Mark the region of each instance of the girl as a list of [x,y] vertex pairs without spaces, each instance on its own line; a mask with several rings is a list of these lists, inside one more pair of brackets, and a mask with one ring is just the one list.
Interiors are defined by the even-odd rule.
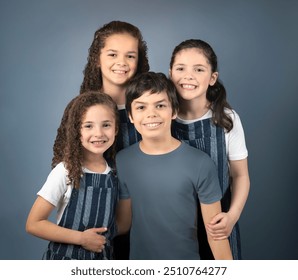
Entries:
[[[139,29],[135,26],[129,23],[120,21],[112,21],[104,25],[95,32],[93,41],[89,49],[89,53],[86,65],[84,71],[84,78],[80,90],[80,94],[93,91],[104,92],[111,96],[118,106],[120,120],[119,131],[117,139],[117,151],[126,147],[139,141],[141,137],[130,122],[125,109],[125,93],[127,82],[137,74],[149,71],[149,65],[147,55],[147,45],[143,38]],[[60,152],[64,150],[65,140],[65,130],[64,126],[68,116],[68,111],[66,107],[59,129],[58,127],[57,135],[53,149],[54,156],[52,163],[53,168],[61,161],[63,156]]]
[[[73,99],[67,107],[67,117],[64,124],[66,136],[62,161],[52,170],[40,191],[27,219],[26,228],[27,232],[36,236],[50,241],[47,250],[44,255],[43,259],[82,259],[86,260],[97,259],[112,259],[112,246],[111,241],[115,234],[115,209],[117,198],[117,183],[111,168],[107,163],[107,159],[113,159],[115,154],[115,139],[118,129],[118,110],[111,97],[102,93],[89,93],[80,95]],[[57,224],[47,220],[54,208],[57,208]]]
[[[209,154],[217,165],[220,182],[223,193],[222,206],[223,212],[216,215],[206,227],[207,232],[215,241],[229,238],[234,259],[241,259],[241,252],[239,227],[237,222],[245,205],[248,196],[250,185],[247,158],[248,153],[246,147],[244,134],[240,119],[238,115],[227,102],[225,88],[218,78],[217,57],[210,45],[202,40],[189,39],[176,46],[171,57],[169,74],[177,89],[180,103],[178,117],[173,123],[173,133],[176,137]],[[200,239],[200,253],[203,259],[212,259],[213,257],[207,242],[205,233],[205,239]],[[197,236],[201,237],[205,229],[199,220],[198,226],[199,232]]]
[[95,32],[93,41],[89,50],[89,54],[84,72],[84,78],[80,92],[83,93],[90,90],[96,90],[104,92],[111,96],[118,106],[120,117],[120,127],[117,148],[118,151],[137,142],[141,139],[140,134],[136,131],[134,127],[130,122],[125,109],[125,92],[128,81],[137,74],[149,71],[149,65],[147,55],[147,46],[139,29],[135,26],[129,23],[120,21],[112,21],[99,29]]

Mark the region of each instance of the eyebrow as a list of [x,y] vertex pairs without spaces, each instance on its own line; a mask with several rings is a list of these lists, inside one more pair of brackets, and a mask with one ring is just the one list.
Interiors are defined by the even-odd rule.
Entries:
[[[168,100],[164,98],[160,100],[159,100],[153,103],[156,104],[163,102],[168,102]],[[148,102],[137,101],[133,101],[136,105],[139,104],[148,104]]]
[[[81,124],[91,124],[96,122],[93,121],[86,121]],[[112,122],[114,121],[112,120],[105,120],[101,121],[101,123]]]
[[[107,49],[106,52],[110,52],[108,51],[113,52],[119,52],[117,50],[111,49]],[[137,51],[129,51],[126,53],[132,53],[137,54]]]
[[[205,65],[201,64],[195,64],[191,66],[195,67],[207,67]],[[176,63],[178,64],[174,64],[173,66],[184,66],[187,64],[180,63]]]

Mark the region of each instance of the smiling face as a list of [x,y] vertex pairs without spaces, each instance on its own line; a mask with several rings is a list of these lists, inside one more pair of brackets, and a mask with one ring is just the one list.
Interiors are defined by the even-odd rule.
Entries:
[[164,91],[157,93],[152,93],[149,91],[147,91],[138,98],[134,100],[131,105],[131,112],[130,119],[139,133],[141,134],[143,139],[147,139],[160,140],[171,135],[171,122],[176,116],[176,114],[173,115],[173,111],[167,93]]
[[95,105],[88,108],[82,120],[81,133],[81,142],[84,149],[84,153],[85,157],[103,155],[103,153],[111,147],[114,142],[116,134],[116,128],[115,117],[111,109],[105,105]]
[[184,100],[202,99],[206,101],[206,93],[209,85],[213,86],[216,81],[218,76],[218,72],[214,72],[212,73],[210,64],[202,52],[197,48],[188,48],[182,50],[176,54],[172,68],[170,70],[170,76],[175,85],[180,97]]
[[98,65],[101,69],[103,86],[103,91],[108,92],[110,88],[117,86],[124,86],[129,79],[134,76],[137,70],[138,60],[138,40],[134,37],[127,33],[119,34],[114,34],[106,38],[104,48],[102,48],[100,53]]

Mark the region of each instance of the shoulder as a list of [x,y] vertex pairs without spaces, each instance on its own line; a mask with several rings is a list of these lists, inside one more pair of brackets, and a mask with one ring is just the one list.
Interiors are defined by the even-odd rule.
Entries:
[[233,122],[238,121],[240,121],[240,117],[238,113],[233,109],[231,109],[225,108],[225,113],[230,116]]
[[194,160],[197,162],[201,160],[206,161],[212,161],[209,155],[201,150],[191,146],[188,144],[184,142],[181,142],[181,156],[186,157],[190,160]]
[[125,158],[134,154],[138,151],[139,143],[136,143],[123,149],[119,151],[116,155],[116,161]]

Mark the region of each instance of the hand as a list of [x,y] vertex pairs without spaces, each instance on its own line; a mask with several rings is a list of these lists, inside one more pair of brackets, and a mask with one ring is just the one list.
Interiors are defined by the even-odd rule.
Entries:
[[229,215],[229,213],[221,212],[212,218],[212,220],[206,226],[206,230],[208,235],[210,235],[213,239],[214,240],[220,240],[227,239],[231,233],[232,230],[235,224]]
[[100,251],[101,253],[104,248],[104,246],[106,242],[106,238],[102,235],[100,234],[107,231],[107,228],[91,228],[82,232],[81,242],[81,246],[85,249],[90,251],[99,253]]

